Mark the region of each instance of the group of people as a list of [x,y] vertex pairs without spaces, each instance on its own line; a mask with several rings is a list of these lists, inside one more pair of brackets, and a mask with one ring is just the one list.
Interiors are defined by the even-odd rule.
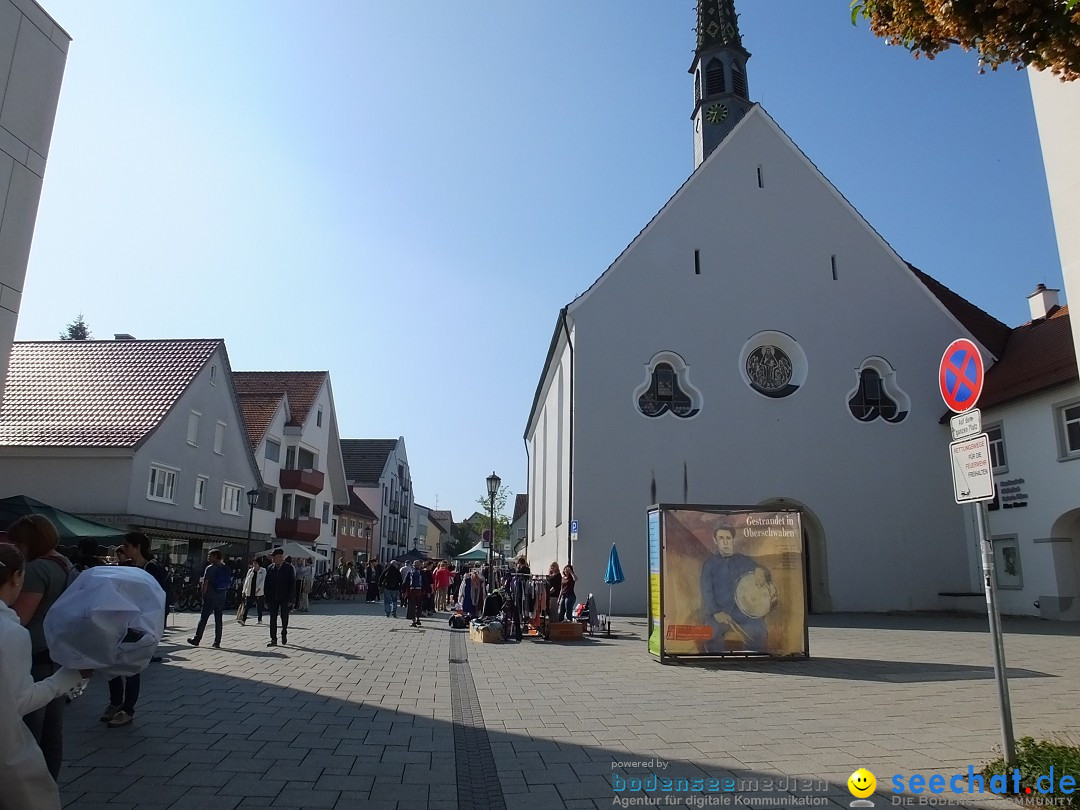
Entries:
[[[63,758],[63,716],[67,693],[94,672],[68,670],[52,662],[44,630],[45,616],[80,571],[107,563],[97,555],[96,541],[81,541],[75,563],[60,553],[57,528],[44,516],[30,515],[17,519],[0,538],[0,716],[23,718],[23,723],[0,723],[0,769],[4,774],[4,787],[0,794],[0,808],[41,809],[61,808],[57,782]],[[110,728],[131,724],[140,692],[140,675],[109,679],[109,703],[101,718]],[[165,568],[154,559],[147,536],[132,531],[114,553],[118,564],[142,568],[165,592],[167,577]]]
[[[241,602],[236,621],[245,626],[251,608],[256,607],[258,622],[262,623],[264,607],[270,614],[270,640],[267,647],[278,647],[278,626],[280,618],[281,644],[288,644],[288,628],[290,611],[295,608],[306,611],[309,588],[303,588],[305,565],[298,572],[282,548],[274,548],[270,555],[269,563],[258,557],[253,559],[242,583]],[[214,617],[214,637],[213,648],[220,648],[223,630],[223,615],[226,594],[232,583],[232,572],[223,562],[221,551],[210,550],[200,584],[203,600],[200,618],[194,635],[187,640],[192,647],[200,645],[210,617]]]
[[[407,616],[413,626],[421,626],[421,618],[457,608],[471,619],[483,614],[492,574],[487,565],[455,568],[447,561],[414,561],[410,564],[394,560],[384,567],[378,563],[368,563],[368,601],[376,601],[372,594],[381,594],[386,617],[397,617],[399,604],[407,606]],[[572,620],[576,601],[576,575],[571,565],[559,566],[558,562],[551,562],[546,583],[549,604],[556,605],[558,621]],[[530,574],[526,558],[520,556],[511,572],[521,574]]]

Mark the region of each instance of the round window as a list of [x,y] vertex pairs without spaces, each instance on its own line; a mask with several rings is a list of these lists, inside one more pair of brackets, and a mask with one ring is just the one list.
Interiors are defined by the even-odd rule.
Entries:
[[745,343],[740,356],[740,371],[745,382],[758,394],[771,398],[783,398],[795,393],[805,382],[807,371],[805,354],[795,340],[785,333],[772,331],[758,333]]

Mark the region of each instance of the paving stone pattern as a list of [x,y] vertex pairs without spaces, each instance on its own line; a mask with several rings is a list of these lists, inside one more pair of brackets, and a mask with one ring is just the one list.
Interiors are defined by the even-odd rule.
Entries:
[[[833,807],[849,807],[846,776],[863,765],[879,776],[878,809],[890,805],[889,775],[965,773],[990,759],[1001,742],[986,619],[861,616],[814,617],[809,660],[657,663],[646,654],[643,619],[616,619],[615,636],[568,643],[477,644],[435,619],[414,630],[402,619],[387,619],[375,604],[321,602],[308,614],[293,615],[289,646],[267,649],[267,625],[227,623],[222,650],[184,645],[197,614],[175,616],[163,647],[166,660],[147,669],[134,724],[111,730],[97,720],[108,700],[103,678],[68,707],[62,797],[69,808],[361,808],[365,810],[527,807],[543,810],[612,807],[614,778],[695,777],[740,779],[740,795],[749,797],[807,795],[780,777],[824,779],[819,794]],[[1006,620],[1006,650],[1017,736],[1080,735],[1080,630],[1076,625]],[[1013,807],[999,800],[964,798],[966,807]]]

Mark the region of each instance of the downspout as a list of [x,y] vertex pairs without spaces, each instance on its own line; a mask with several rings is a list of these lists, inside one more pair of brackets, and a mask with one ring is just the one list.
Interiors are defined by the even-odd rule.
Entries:
[[529,553],[529,548],[531,540],[531,532],[529,516],[532,507],[533,495],[529,489],[529,482],[532,480],[529,474],[531,461],[529,443],[527,438],[523,435],[523,440],[525,447],[527,460],[526,469],[526,490],[529,494],[529,505],[526,514],[526,546],[524,552],[527,561],[531,566],[532,562]]
[[574,443],[574,426],[575,392],[574,349],[568,327],[567,320],[567,309],[565,306],[560,313],[561,321],[570,352],[569,413],[569,450],[568,455],[569,467],[567,479],[568,491],[567,526],[567,564],[572,564],[572,545],[570,537],[570,527],[574,516],[573,505]]

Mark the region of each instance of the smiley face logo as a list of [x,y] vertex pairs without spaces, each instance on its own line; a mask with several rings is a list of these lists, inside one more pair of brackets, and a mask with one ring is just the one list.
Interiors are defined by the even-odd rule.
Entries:
[[860,768],[851,774],[848,780],[848,787],[851,794],[858,798],[865,798],[871,795],[874,791],[876,787],[876,779],[873,773],[864,768]]

